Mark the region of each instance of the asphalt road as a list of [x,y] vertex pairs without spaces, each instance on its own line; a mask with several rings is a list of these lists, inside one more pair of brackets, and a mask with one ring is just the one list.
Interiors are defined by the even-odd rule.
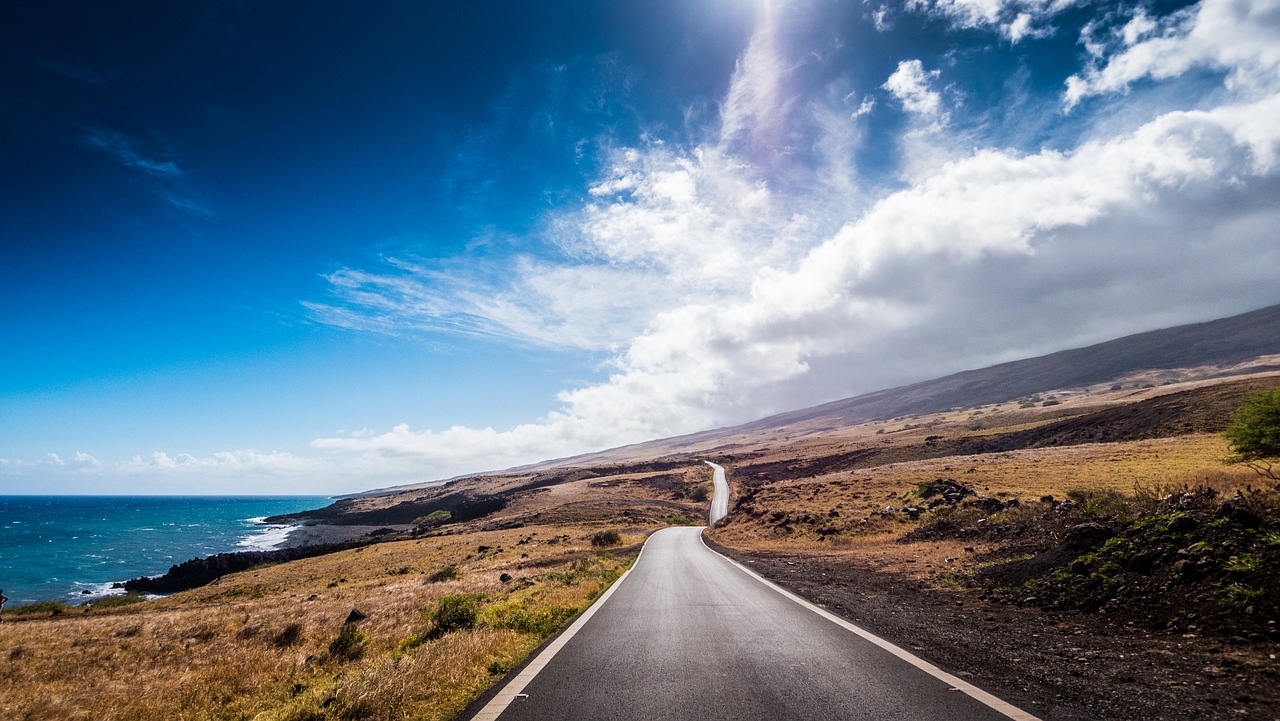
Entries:
[[[474,718],[488,718],[509,700],[499,718],[505,721],[637,720],[674,719],[697,721],[756,719],[779,721],[788,719],[945,720],[960,721],[1032,717],[1004,704],[1004,714],[958,688],[986,695],[952,676],[936,677],[844,627],[791,600],[701,543],[700,528],[683,527],[660,530],[650,538],[638,562],[569,639],[548,662],[543,655],[494,696],[494,703]],[[987,696],[997,707],[1003,702]]]
[[729,490],[723,466],[707,461],[705,462],[713,468],[713,480],[714,492],[709,513],[709,525],[713,525],[719,520],[728,514]]

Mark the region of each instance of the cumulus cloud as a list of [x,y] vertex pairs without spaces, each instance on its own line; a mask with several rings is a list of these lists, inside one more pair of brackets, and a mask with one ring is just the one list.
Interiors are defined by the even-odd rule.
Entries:
[[[548,225],[560,258],[522,261],[502,281],[473,296],[450,287],[447,275],[400,263],[393,274],[362,274],[354,285],[369,297],[344,296],[351,326],[380,322],[397,329],[462,316],[456,327],[542,343],[611,350],[608,379],[561,393],[560,406],[537,421],[506,430],[459,427],[438,431],[398,426],[387,432],[350,434],[314,440],[316,449],[356,455],[372,465],[417,463],[451,473],[503,466],[686,432],[972,367],[1094,342],[1156,326],[1206,319],[1276,302],[1270,270],[1280,259],[1271,230],[1280,218],[1274,199],[1280,184],[1280,96],[1255,91],[1270,81],[1261,42],[1231,61],[1237,89],[1211,108],[1166,111],[1119,135],[1089,138],[1074,147],[1023,152],[995,144],[940,156],[913,171],[908,186],[873,196],[860,185],[849,147],[859,145],[858,115],[818,101],[799,106],[780,92],[787,65],[758,37],[732,79],[719,137],[684,149],[663,143],[618,149],[607,158],[581,209],[558,213]],[[769,102],[805,116],[821,158],[805,177],[780,182],[756,141],[797,118],[772,112]],[[941,113],[935,73],[908,59],[883,86],[911,112],[927,117]],[[1180,20],[1132,20],[1121,34],[1131,49],[1158,39],[1187,36],[1215,6],[1207,0]],[[966,4],[976,23],[1005,16],[1009,3],[993,3],[990,10]],[[1225,63],[1226,52],[1198,46],[1200,62]],[[1155,60],[1118,77],[1157,76]],[[1103,67],[1089,87],[1113,87]],[[1039,3],[1032,9],[1051,15],[1063,4]],[[1259,13],[1232,10],[1241,23]],[[1162,74],[1194,66],[1162,64]]]
[[917,59],[900,61],[895,71],[883,85],[903,106],[909,112],[932,118],[938,116],[941,103],[941,95],[931,88],[931,83],[940,73],[936,70],[926,72],[921,61]]
[[1280,78],[1280,3],[1276,0],[1204,0],[1199,4],[1154,20],[1141,10],[1125,25],[1115,32],[1112,44],[1119,47],[1108,55],[1108,45],[1091,36],[1091,52],[1101,58],[1100,62],[1068,78],[1063,102],[1071,109],[1088,96],[1124,91],[1141,79],[1163,80],[1180,76],[1197,67],[1226,73],[1227,87],[1235,91],[1259,94],[1274,93]]

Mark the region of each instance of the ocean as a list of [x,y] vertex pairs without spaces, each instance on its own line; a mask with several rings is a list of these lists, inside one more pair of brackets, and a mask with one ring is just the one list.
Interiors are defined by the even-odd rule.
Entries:
[[292,528],[262,523],[264,517],[323,507],[331,501],[323,497],[172,497],[62,496],[0,496],[0,588],[10,598],[7,607],[43,600],[76,603],[113,592],[111,585],[134,577],[164,574],[172,565],[196,557],[241,550],[264,550],[277,547]]

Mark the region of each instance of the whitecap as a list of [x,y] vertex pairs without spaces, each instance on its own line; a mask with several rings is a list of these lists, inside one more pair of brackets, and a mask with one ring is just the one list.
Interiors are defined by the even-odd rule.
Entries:
[[[84,582],[73,582],[75,589],[67,594],[70,597],[81,600],[89,600],[107,596],[123,595],[127,592],[122,588],[115,588],[115,582],[98,583]],[[88,590],[88,594],[83,592]]]
[[[289,535],[299,526],[289,525],[269,525],[263,529],[253,534],[244,537],[236,543],[238,547],[250,550],[273,550],[278,548],[287,540]],[[261,525],[263,519],[250,519]]]

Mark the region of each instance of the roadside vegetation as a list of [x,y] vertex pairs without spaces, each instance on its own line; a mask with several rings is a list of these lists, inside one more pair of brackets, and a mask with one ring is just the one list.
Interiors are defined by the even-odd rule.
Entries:
[[629,566],[643,534],[613,532],[608,547],[593,546],[592,528],[533,528],[390,543],[225,576],[209,586],[147,602],[135,596],[109,597],[79,608],[49,602],[6,612],[0,640],[0,716],[27,719],[247,718],[286,721],[318,719],[448,719],[585,607]]
[[[1016,415],[1006,427],[990,420],[1000,409],[984,409],[983,441],[1006,451],[928,458],[940,448],[967,448],[977,410],[914,420],[912,448],[922,459],[847,470],[838,467],[857,462],[859,450],[804,456],[787,464],[791,477],[777,478],[780,464],[754,459],[737,464],[759,472],[730,474],[739,491],[728,522],[711,532],[714,540],[732,548],[846,554],[864,564],[919,579],[937,588],[970,588],[991,601],[1046,610],[1097,614],[1155,631],[1206,634],[1257,641],[1280,642],[1280,486],[1267,476],[1280,449],[1280,388],[1242,395],[1230,384],[1196,392],[1191,398],[1209,398],[1208,407],[1157,401],[1148,415],[1090,408],[1073,416],[1050,416],[1037,423]],[[1087,440],[1064,446],[1035,447],[1045,441],[1056,443],[1064,434]],[[1175,433],[1181,428],[1219,428],[1219,433]],[[1094,442],[1124,433],[1144,440]],[[1152,427],[1161,429],[1160,437],[1144,438]],[[899,439],[895,453],[912,454]]]

